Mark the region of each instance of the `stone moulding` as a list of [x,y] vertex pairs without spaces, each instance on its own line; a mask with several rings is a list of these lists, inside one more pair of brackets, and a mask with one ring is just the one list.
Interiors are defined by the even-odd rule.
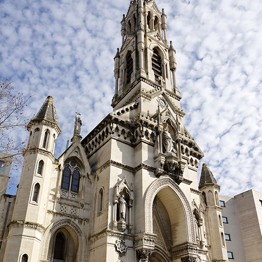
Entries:
[[35,229],[42,233],[45,231],[45,227],[39,224],[31,222],[19,220],[15,221],[11,221],[8,225],[7,227],[9,228],[10,227],[20,227],[24,226],[23,227]]

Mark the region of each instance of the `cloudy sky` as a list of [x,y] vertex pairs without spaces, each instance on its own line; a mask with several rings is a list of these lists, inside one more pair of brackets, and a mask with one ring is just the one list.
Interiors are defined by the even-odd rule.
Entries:
[[[177,82],[183,97],[182,106],[186,113],[185,124],[205,154],[203,161],[207,163],[221,186],[221,193],[233,195],[252,188],[262,192],[262,103],[262,4],[261,0],[244,1],[240,0],[191,0],[156,0],[159,9],[164,8],[168,18],[168,40],[172,40],[177,52]],[[56,157],[64,150],[67,140],[72,137],[75,111],[81,113],[83,123],[82,132],[84,136],[110,112],[114,87],[113,68],[113,57],[121,42],[120,25],[122,14],[126,13],[130,1],[125,0],[0,0],[0,79],[10,79],[18,90],[31,97],[31,101],[25,112],[25,119],[32,118],[48,95],[53,95],[60,124],[63,132],[57,142]],[[9,191],[14,192],[14,186],[18,183],[19,171],[13,171]],[[19,129],[19,140],[27,139],[27,131]],[[12,135],[17,138],[18,130],[13,130]]]

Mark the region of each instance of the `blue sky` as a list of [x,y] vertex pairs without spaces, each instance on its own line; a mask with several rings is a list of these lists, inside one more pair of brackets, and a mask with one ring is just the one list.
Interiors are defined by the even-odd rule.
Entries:
[[[247,1],[223,0],[219,1],[203,0],[190,1],[186,0],[156,0],[159,9],[164,8],[167,15],[168,27],[168,40],[172,40],[177,52],[177,83],[182,95],[182,106],[186,114],[185,119],[186,126],[205,154],[204,160],[210,168],[221,186],[221,193],[232,195],[251,188],[262,191],[262,162],[260,161],[262,153],[262,71],[262,2],[258,0]],[[113,65],[113,57],[121,42],[120,22],[129,5],[129,0],[62,0],[58,1],[44,0],[0,0],[0,79],[10,79],[18,90],[31,97],[31,101],[25,112],[25,119],[32,118],[48,95],[53,95],[61,128],[63,132],[57,142],[57,156],[64,150],[67,140],[72,137],[75,111],[81,113],[83,124],[82,131],[83,137],[112,110],[110,106],[114,88]],[[27,138],[26,130],[16,130],[10,134],[16,139],[22,140]],[[15,171],[10,184],[11,189],[18,183],[19,171]]]

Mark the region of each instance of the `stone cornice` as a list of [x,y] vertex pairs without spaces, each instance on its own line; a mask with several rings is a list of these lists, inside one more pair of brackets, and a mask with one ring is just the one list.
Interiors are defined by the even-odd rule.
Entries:
[[96,170],[93,172],[98,175],[100,173],[105,169],[110,166],[114,166],[132,173],[136,173],[138,171],[142,169],[148,170],[150,172],[155,172],[156,168],[142,163],[135,167],[133,167],[126,165],[123,164],[112,160],[109,160],[100,167]]
[[53,164],[58,164],[58,161],[51,152],[41,148],[33,147],[35,148],[29,148],[25,149],[24,154],[23,152],[24,157],[26,154],[39,154],[39,153],[43,155],[47,156],[52,160]]
[[200,195],[202,193],[200,191],[192,188],[190,188],[190,191],[195,194]]
[[19,220],[15,220],[11,221],[8,225],[8,227],[22,227],[35,229],[42,233],[45,231],[45,227],[37,223],[27,221]]
[[123,238],[130,240],[134,240],[134,236],[133,235],[122,232],[112,230],[105,228],[104,229],[98,232],[94,233],[91,236],[90,234],[89,240],[93,243],[98,240],[106,236],[112,236],[117,237],[122,239]]
[[79,216],[75,215],[73,215],[69,214],[56,211],[49,210],[46,212],[53,215],[57,215],[61,217],[64,217],[77,220],[79,222],[89,222],[89,218],[80,218]]
[[38,124],[44,125],[54,128],[58,134],[58,136],[61,132],[61,130],[57,123],[44,119],[32,119],[27,126],[27,130],[29,130],[33,125]]

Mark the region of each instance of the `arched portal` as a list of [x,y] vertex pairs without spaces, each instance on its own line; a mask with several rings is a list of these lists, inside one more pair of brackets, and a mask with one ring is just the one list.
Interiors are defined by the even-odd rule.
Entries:
[[[187,243],[195,243],[195,237],[193,215],[190,205],[185,195],[177,184],[168,176],[163,176],[152,183],[146,192],[145,201],[145,207],[148,211],[145,215],[145,232],[157,235],[155,244],[156,248],[161,249],[167,257],[171,257],[171,250]],[[156,213],[159,216],[157,224],[155,220]],[[156,231],[156,224],[159,227]],[[156,211],[156,202],[157,206],[158,211]]]
[[72,262],[77,261],[77,255],[79,243],[78,237],[77,236],[73,229],[67,226],[64,226],[55,231],[50,240],[49,247],[48,261],[59,262]]

